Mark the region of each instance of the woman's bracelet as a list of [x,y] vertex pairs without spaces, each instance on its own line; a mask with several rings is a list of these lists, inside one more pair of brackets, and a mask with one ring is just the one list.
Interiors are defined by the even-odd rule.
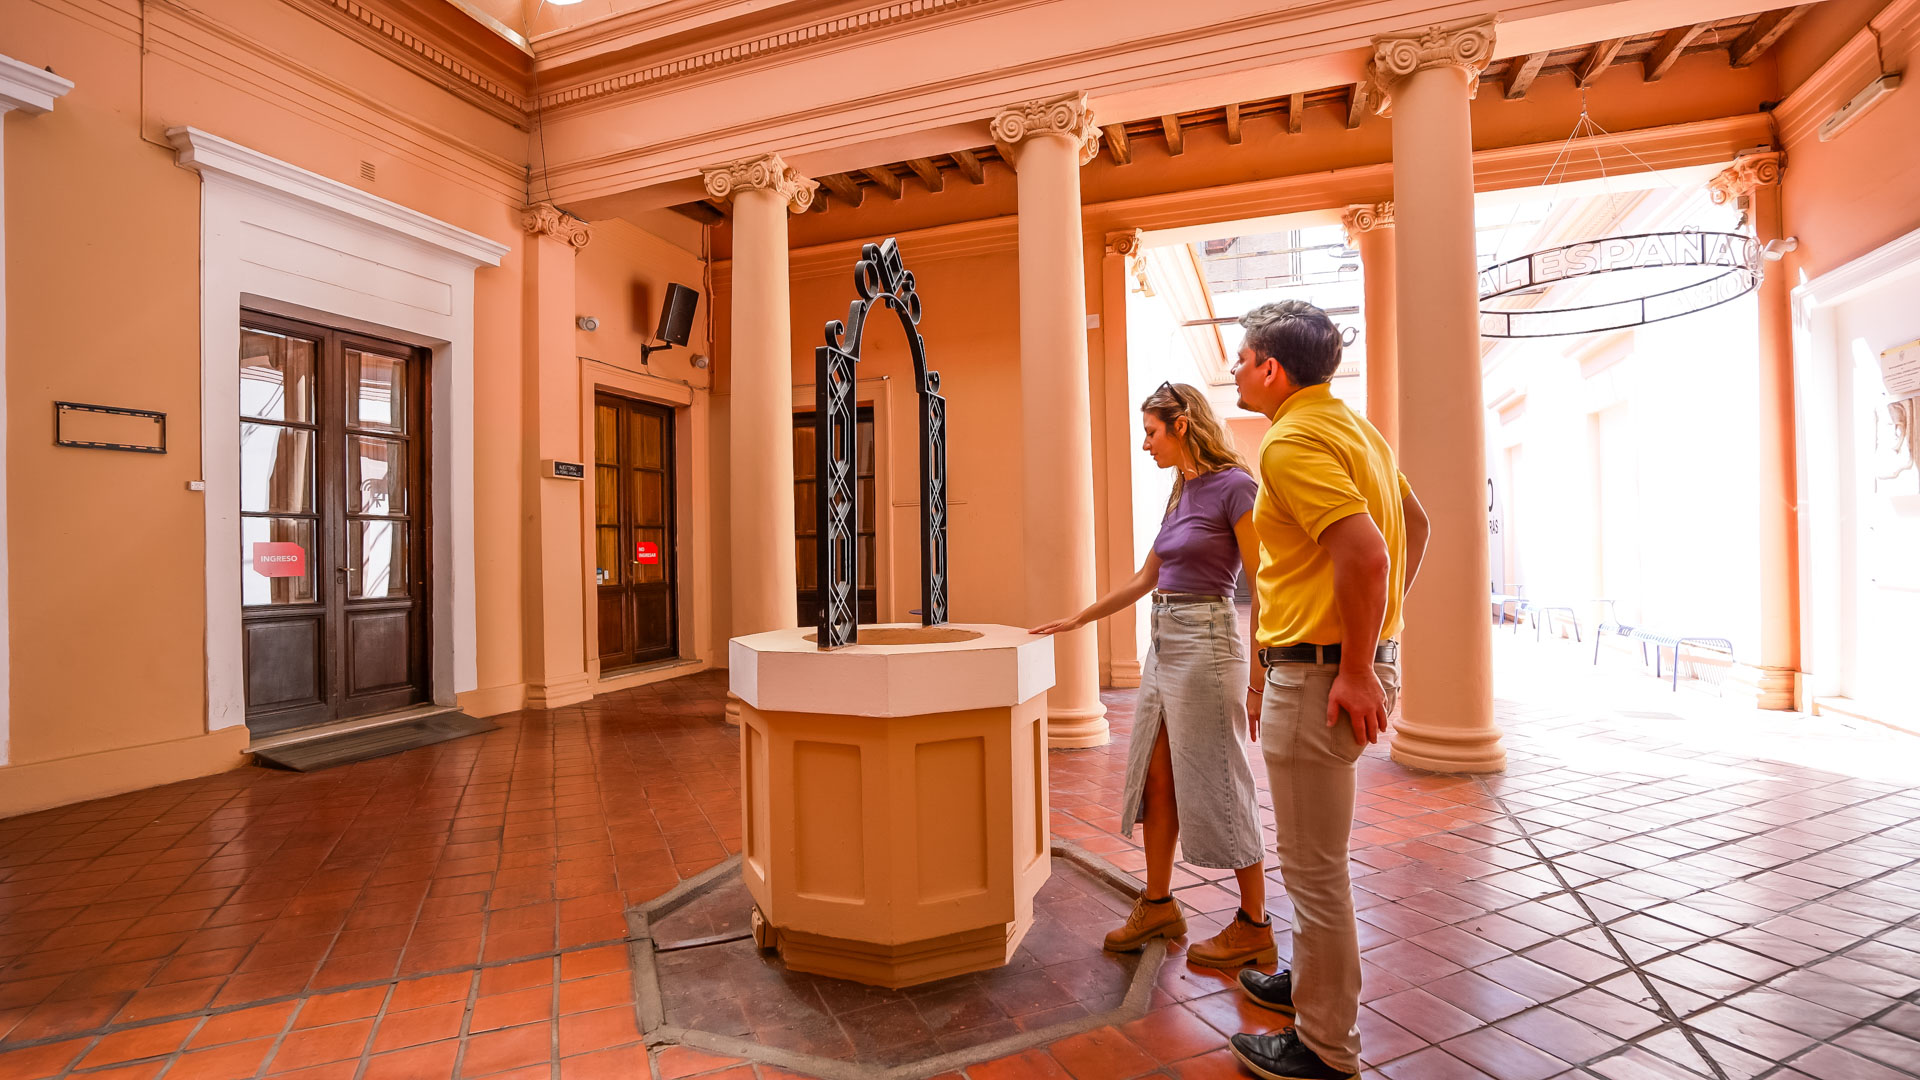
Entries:
[[1257,695],[1263,695],[1265,691],[1261,688],[1250,686],[1248,688],[1248,692]]

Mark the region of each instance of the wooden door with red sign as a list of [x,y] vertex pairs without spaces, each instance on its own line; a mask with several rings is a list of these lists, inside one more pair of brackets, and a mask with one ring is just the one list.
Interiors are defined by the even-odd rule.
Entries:
[[594,485],[596,532],[595,538],[600,667],[603,672],[678,656],[676,591],[673,411],[667,407],[603,393],[596,395]]
[[427,583],[430,540],[427,531],[427,354],[417,348],[282,318],[248,313],[243,319],[239,362],[242,614],[248,727],[256,735],[385,712],[428,701]]

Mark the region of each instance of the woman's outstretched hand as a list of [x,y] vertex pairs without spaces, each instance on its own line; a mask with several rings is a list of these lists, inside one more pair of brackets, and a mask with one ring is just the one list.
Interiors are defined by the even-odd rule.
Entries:
[[1081,628],[1084,624],[1076,616],[1049,622],[1033,628],[1029,632],[1034,635],[1051,635],[1069,632]]

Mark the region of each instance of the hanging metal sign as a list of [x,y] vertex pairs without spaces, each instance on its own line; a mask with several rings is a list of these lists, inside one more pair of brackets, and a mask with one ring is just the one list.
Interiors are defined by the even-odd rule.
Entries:
[[[1479,274],[1482,337],[1503,339],[1551,337],[1622,329],[1691,314],[1730,301],[1756,288],[1762,277],[1762,247],[1753,237],[1744,234],[1687,230],[1618,236],[1549,248],[1490,266]],[[1677,269],[1716,271],[1686,285],[1599,304],[1561,308],[1499,308],[1486,306],[1489,301],[1595,275]]]

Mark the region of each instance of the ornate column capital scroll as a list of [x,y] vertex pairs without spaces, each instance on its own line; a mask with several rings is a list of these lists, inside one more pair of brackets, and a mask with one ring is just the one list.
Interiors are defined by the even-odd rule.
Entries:
[[587,223],[566,213],[549,203],[541,203],[524,208],[522,214],[522,226],[525,232],[535,235],[549,235],[568,244],[576,250],[583,249],[591,240],[591,232]]
[[1469,74],[1469,96],[1477,91],[1478,77],[1492,58],[1497,18],[1488,17],[1439,24],[1414,31],[1379,36],[1374,39],[1374,52],[1367,65],[1368,84],[1377,114],[1385,115],[1390,111],[1392,91],[1397,83],[1419,71],[1440,66],[1458,66]]
[[1727,168],[1714,176],[1708,183],[1711,201],[1718,206],[1732,202],[1744,210],[1755,188],[1774,185],[1780,182],[1783,165],[1783,154],[1777,151],[1743,153]]
[[1143,251],[1143,230],[1136,228],[1106,233],[1105,239],[1105,249],[1108,253],[1128,257],[1137,257]]
[[778,154],[767,154],[702,169],[704,184],[709,196],[716,199],[731,199],[739,190],[754,189],[769,191],[786,204],[792,213],[805,213],[813,203],[819,182],[803,176],[786,164]]
[[1342,219],[1346,240],[1349,246],[1355,246],[1360,235],[1378,229],[1388,229],[1394,227],[1394,203],[1390,200],[1378,203],[1350,205],[1343,214]]
[[1005,107],[991,120],[990,129],[995,142],[1012,146],[1036,135],[1057,134],[1079,142],[1079,164],[1085,166],[1098,152],[1101,135],[1084,92],[1060,96],[1019,102]]

